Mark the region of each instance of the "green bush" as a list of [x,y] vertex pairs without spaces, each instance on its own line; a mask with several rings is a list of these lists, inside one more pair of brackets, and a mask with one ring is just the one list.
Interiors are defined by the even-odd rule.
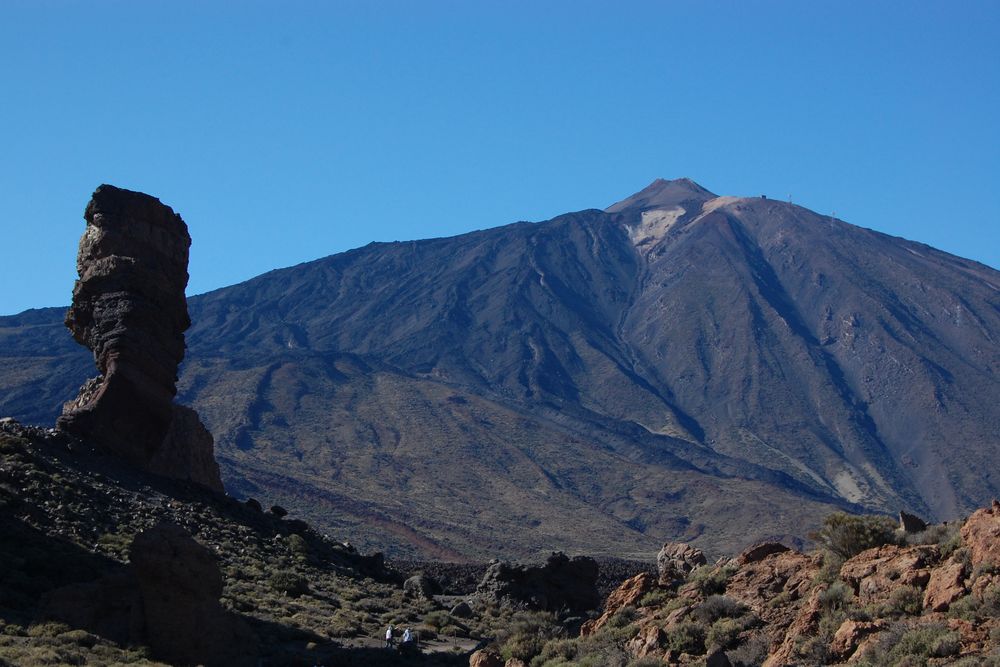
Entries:
[[702,603],[692,611],[692,616],[706,625],[710,625],[719,619],[726,618],[738,618],[748,611],[747,607],[741,603],[731,598],[721,595],[711,595]]
[[899,615],[918,615],[922,612],[923,606],[923,592],[912,586],[903,586],[892,591],[886,606],[886,612],[890,614]]
[[666,630],[666,647],[680,653],[701,654],[705,652],[706,631],[704,625],[691,621],[686,621],[678,624]]
[[289,595],[291,597],[297,597],[309,593],[309,586],[307,581],[304,577],[289,571],[273,573],[269,579],[269,584],[273,590]]
[[687,582],[693,584],[701,594],[707,596],[724,593],[729,580],[737,569],[733,566],[716,567],[707,565],[703,565],[692,571]]
[[827,550],[846,560],[868,549],[894,543],[896,524],[890,517],[871,515],[851,515],[841,512],[836,512],[826,517],[820,530],[809,536]]
[[717,649],[726,649],[731,648],[737,645],[739,641],[739,636],[743,629],[743,625],[738,620],[731,618],[721,618],[711,625],[706,640],[706,645],[710,650]]
[[819,601],[823,608],[827,610],[838,610],[847,609],[854,596],[853,589],[846,583],[838,580],[831,583],[829,587],[819,595]]
[[640,607],[657,607],[665,604],[674,597],[673,593],[665,589],[658,588],[648,592],[640,599],[639,604]]

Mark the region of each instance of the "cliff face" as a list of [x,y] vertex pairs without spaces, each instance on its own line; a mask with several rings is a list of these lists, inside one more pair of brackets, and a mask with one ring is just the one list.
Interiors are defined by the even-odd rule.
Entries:
[[138,466],[169,476],[192,480],[221,491],[222,485],[213,455],[213,439],[193,411],[174,404],[178,367],[185,353],[184,332],[190,325],[185,295],[190,238],[184,221],[169,208],[149,195],[103,185],[96,190],[84,213],[87,226],[81,239],[77,264],[79,276],[73,291],[73,303],[64,320],[77,342],[92,350],[100,376],[85,382],[75,400],[66,403],[56,426],[84,438]]
[[[180,398],[196,407],[217,438],[224,478],[231,492],[270,498],[333,530],[349,530],[369,546],[440,557],[523,555],[554,548],[613,554],[651,554],[666,540],[693,539],[706,550],[734,551],[753,538],[797,536],[835,507],[893,512],[903,508],[940,520],[971,510],[1000,492],[990,464],[1000,448],[1000,274],[985,266],[819,215],[791,204],[756,198],[718,197],[689,181],[660,181],[612,207],[441,239],[370,246],[283,270],[191,299],[190,352],[179,381]],[[8,360],[0,409],[30,421],[51,418],[32,403],[57,393],[56,373],[78,378],[78,357],[53,335],[48,311],[0,319],[0,342]]]

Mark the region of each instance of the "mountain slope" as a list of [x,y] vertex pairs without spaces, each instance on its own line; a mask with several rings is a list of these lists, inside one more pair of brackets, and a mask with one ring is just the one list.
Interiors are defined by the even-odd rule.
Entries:
[[[367,545],[450,558],[521,554],[553,548],[620,554],[653,552],[664,539],[694,538],[710,549],[737,548],[753,537],[795,535],[833,507],[890,511],[904,507],[944,520],[984,503],[999,491],[988,462],[997,454],[1000,429],[1000,273],[981,265],[767,199],[718,197],[689,180],[660,181],[604,211],[591,210],[443,239],[366,246],[190,299],[189,351],[180,382],[181,400],[196,407],[214,434],[228,490],[290,504],[319,525],[351,530]],[[61,332],[61,312],[49,310],[0,319],[2,411],[26,420],[51,421],[59,401],[73,394],[90,362]]]

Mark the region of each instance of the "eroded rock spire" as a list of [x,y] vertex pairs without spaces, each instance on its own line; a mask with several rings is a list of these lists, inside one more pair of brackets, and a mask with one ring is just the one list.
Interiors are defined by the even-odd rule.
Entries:
[[221,491],[222,486],[214,456],[212,438],[192,410],[174,404],[178,368],[185,352],[184,331],[190,326],[185,295],[190,237],[185,223],[172,209],[149,195],[103,185],[96,190],[85,211],[86,229],[80,242],[77,264],[79,278],[74,285],[73,302],[65,321],[76,340],[93,351],[100,376],[85,383],[76,399],[66,404],[56,426],[87,439],[138,466],[166,476],[192,480]]

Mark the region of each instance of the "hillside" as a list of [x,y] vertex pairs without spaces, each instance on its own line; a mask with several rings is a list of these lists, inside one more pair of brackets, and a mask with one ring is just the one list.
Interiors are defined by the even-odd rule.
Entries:
[[[989,464],[1000,451],[1000,272],[926,246],[862,229],[791,204],[758,198],[718,197],[685,179],[659,182],[604,211],[590,210],[442,239],[373,245],[278,271],[188,300],[192,321],[178,399],[196,408],[213,434],[227,491],[283,504],[325,530],[349,536],[364,548],[453,560],[536,554],[553,549],[621,556],[650,555],[666,540],[692,540],[707,550],[733,552],[759,537],[798,538],[832,509],[911,510],[932,519],[951,519],[989,501],[1000,489]],[[0,412],[28,422],[49,424],[93,368],[87,352],[74,344],[62,324],[63,310],[49,309],[0,318]]]

